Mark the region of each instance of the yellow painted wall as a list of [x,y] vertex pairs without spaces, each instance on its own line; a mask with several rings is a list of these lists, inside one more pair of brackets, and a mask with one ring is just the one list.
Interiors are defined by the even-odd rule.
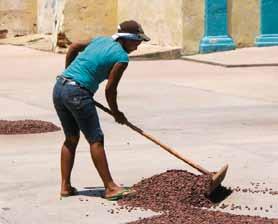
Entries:
[[228,0],[228,17],[229,33],[238,47],[245,47],[254,46],[256,36],[259,34],[259,11],[260,9],[259,4],[259,0]]
[[199,45],[204,33],[204,21],[205,5],[204,0],[184,0],[183,3],[183,36],[183,42],[182,46],[183,48],[182,53],[187,54],[193,54],[198,52],[199,50]]
[[84,40],[92,38],[98,35],[112,35],[116,31],[117,23],[117,0],[66,0],[65,4],[64,13],[64,20],[62,29],[66,34],[68,38],[72,41]]
[[[146,34],[150,36],[152,40],[148,44],[163,46],[180,47],[184,54],[191,54],[198,53],[199,49],[199,45],[204,33],[204,22],[205,0],[77,0],[0,0],[0,29],[9,29],[9,36],[17,34],[23,35],[37,32],[51,33],[55,36],[60,32],[65,32],[66,36],[72,41],[84,40],[92,38],[98,35],[111,35],[116,32],[117,24],[125,20],[133,19],[141,23]],[[259,36],[259,0],[228,0],[228,27],[229,33],[238,47],[243,47],[254,46],[256,36]],[[52,42],[56,42],[56,37],[54,37]]]
[[37,31],[37,24],[36,20],[37,16],[37,0],[0,0],[0,29],[8,29],[9,31],[9,36],[16,35],[16,34],[23,35],[27,34],[34,33]]
[[183,0],[118,0],[118,19],[119,23],[125,20],[133,19],[139,22],[142,26],[146,34],[152,38],[150,44],[153,44],[163,46],[176,46],[181,47],[182,45],[183,22],[182,11],[182,4]]

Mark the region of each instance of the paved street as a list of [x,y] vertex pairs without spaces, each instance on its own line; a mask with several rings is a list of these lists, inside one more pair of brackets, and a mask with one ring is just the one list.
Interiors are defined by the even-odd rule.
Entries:
[[[266,187],[278,192],[278,179],[277,175],[278,165],[278,66],[241,68],[227,68],[182,60],[131,61],[118,90],[120,108],[131,122],[211,171],[219,170],[224,164],[229,163],[229,170],[223,185],[228,187],[255,188],[251,183],[261,183],[261,187]],[[79,145],[72,179],[73,185],[79,189],[79,196],[59,200],[59,149],[63,140],[63,132],[27,135],[0,136],[0,224],[59,224],[74,224],[78,223],[111,224],[125,223],[139,218],[153,215],[152,211],[122,211],[118,214],[110,214],[108,210],[117,206],[103,199],[97,195],[103,187],[90,159],[88,146],[83,137]],[[0,89],[0,119],[5,120],[38,119],[52,122],[60,126],[52,104],[51,95],[56,76],[63,71],[64,55],[42,52],[16,46],[0,45],[1,76]],[[126,127],[118,125],[110,116],[99,111],[105,136],[105,144],[112,173],[117,182],[126,186],[131,186],[144,178],[171,169],[184,169],[195,173],[199,173]],[[230,205],[242,205],[242,210],[231,210],[229,205],[224,211],[239,214],[257,215],[278,218],[278,195],[258,193],[253,194],[240,192],[234,192],[224,203]],[[104,84],[94,98],[105,104]],[[247,205],[254,207],[265,207],[270,211],[243,209]],[[239,61],[245,62],[246,52]],[[273,56],[278,58],[278,52],[272,52]],[[264,48],[264,53],[267,54],[268,48]]]

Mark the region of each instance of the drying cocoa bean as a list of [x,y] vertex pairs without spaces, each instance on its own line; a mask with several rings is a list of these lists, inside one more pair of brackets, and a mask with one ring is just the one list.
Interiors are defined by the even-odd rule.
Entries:
[[[138,207],[164,213],[163,214],[149,218],[144,218],[134,222],[129,223],[132,224],[213,224],[278,224],[278,219],[270,219],[253,216],[235,215],[218,211],[212,211],[207,209],[212,207],[231,194],[231,190],[228,189],[221,186],[214,192],[214,198],[210,196],[209,198],[205,196],[206,190],[210,180],[210,176],[197,176],[188,172],[180,170],[171,170],[143,180],[133,186],[136,191],[135,195],[125,197],[117,202],[121,207],[132,208]],[[241,206],[237,207],[241,209]]]
[[39,133],[52,132],[60,130],[60,128],[50,122],[38,120],[20,120],[14,121],[4,120],[0,120],[0,134],[5,135],[24,134],[30,134]]

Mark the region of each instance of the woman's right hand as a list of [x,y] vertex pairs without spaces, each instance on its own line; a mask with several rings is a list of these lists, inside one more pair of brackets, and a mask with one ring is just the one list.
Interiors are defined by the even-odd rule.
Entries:
[[123,112],[119,111],[118,111],[114,113],[113,114],[114,118],[117,123],[121,124],[125,124],[127,122],[127,118],[125,116]]

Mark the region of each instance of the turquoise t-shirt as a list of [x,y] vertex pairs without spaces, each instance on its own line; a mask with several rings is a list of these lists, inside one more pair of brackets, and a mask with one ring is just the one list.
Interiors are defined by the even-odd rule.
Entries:
[[92,92],[96,92],[101,82],[108,78],[109,73],[115,63],[123,62],[128,63],[129,59],[128,55],[121,45],[110,37],[98,37],[93,39],[85,49],[85,50],[78,55],[71,64],[67,67],[63,73],[64,76],[73,80],[77,82],[82,86],[87,88]]

